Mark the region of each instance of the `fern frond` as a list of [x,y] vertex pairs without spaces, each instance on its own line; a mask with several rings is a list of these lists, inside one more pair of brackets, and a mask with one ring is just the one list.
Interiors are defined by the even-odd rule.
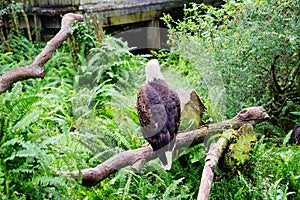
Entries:
[[58,185],[62,186],[66,186],[66,180],[65,180],[66,178],[59,177],[47,176],[41,176],[37,178],[36,181],[39,185],[44,186],[52,185],[53,186]]
[[[178,190],[179,186],[177,185],[181,184],[184,178],[181,178],[177,180],[173,180],[170,185],[166,188],[166,190],[163,195],[163,199],[166,200],[164,199],[169,199],[173,197],[177,195],[175,195],[174,195],[175,194],[178,192]],[[174,193],[174,194],[172,196],[172,193]]]
[[18,121],[12,128],[12,130],[16,132],[20,129],[22,130],[28,127],[32,124],[36,122],[37,121],[38,121],[40,113],[41,113],[41,110],[39,109],[35,110],[31,110],[33,111],[29,112],[21,118],[22,119]]

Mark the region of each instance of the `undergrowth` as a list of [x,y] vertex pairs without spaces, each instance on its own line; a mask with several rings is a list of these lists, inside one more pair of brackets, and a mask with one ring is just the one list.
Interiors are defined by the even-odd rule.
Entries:
[[[76,25],[84,34],[92,34],[87,43],[82,46],[75,62],[70,53],[71,46],[66,42],[56,51],[44,67],[47,72],[45,79],[32,79],[16,83],[0,97],[0,195],[2,199],[196,199],[199,187],[207,147],[202,143],[187,149],[177,155],[171,170],[167,172],[162,169],[157,159],[146,163],[140,173],[134,173],[129,166],[108,177],[95,186],[89,188],[81,186],[80,182],[64,176],[67,172],[94,167],[118,152],[138,148],[146,143],[141,134],[135,106],[137,89],[144,81],[144,66],[147,60],[144,56],[132,54],[127,44],[119,39],[106,36],[100,44],[93,40],[94,34],[86,30],[87,26]],[[233,115],[244,106],[260,104],[271,108],[268,102],[277,98],[271,89],[264,93],[260,91],[271,85],[272,64],[275,50],[263,45],[279,45],[282,60],[276,60],[276,75],[282,85],[291,78],[283,79],[284,61],[290,56],[286,66],[291,77],[295,72],[290,67],[294,63],[297,70],[297,56],[292,53],[299,43],[299,36],[294,34],[300,25],[287,24],[287,33],[282,32],[280,18],[285,19],[284,23],[293,23],[300,8],[292,0],[288,3],[271,1],[268,5],[265,1],[228,2],[222,8],[216,8],[195,4],[185,7],[185,20],[176,22],[166,16],[165,20],[170,22],[171,34],[175,34],[178,40],[177,46],[169,52],[163,51],[153,54],[160,62],[167,81],[175,88],[192,88],[196,90],[206,105],[205,123],[222,120]],[[297,98],[290,97],[283,91],[284,98],[290,98],[282,102],[282,107],[275,105],[279,112],[272,112],[274,117],[279,117],[276,126],[264,121],[256,130],[259,140],[254,146],[251,159],[229,179],[225,171],[216,168],[216,177],[213,183],[210,199],[299,199],[300,185],[299,147],[287,145],[287,129],[297,121],[298,111]],[[5,52],[4,47],[0,45],[0,74],[20,66],[28,65],[41,50],[43,44],[32,44],[24,38],[10,37],[9,42],[14,52]],[[256,43],[260,37],[269,35],[271,39],[263,38],[262,43]],[[299,82],[295,82],[291,91],[297,91]],[[272,28],[272,21],[281,26]],[[266,23],[269,31],[263,31]],[[177,29],[172,28],[172,24],[177,24]],[[286,54],[282,53],[287,48]]]

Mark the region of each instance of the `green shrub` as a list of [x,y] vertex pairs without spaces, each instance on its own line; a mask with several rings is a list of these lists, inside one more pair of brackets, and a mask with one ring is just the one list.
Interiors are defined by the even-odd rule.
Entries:
[[[290,122],[296,120],[298,116],[292,115],[295,110],[299,112],[300,74],[299,36],[300,28],[299,22],[300,6],[297,0],[279,1],[275,0],[267,1],[261,0],[251,1],[245,0],[240,3],[233,1],[228,1],[219,8],[196,4],[192,4],[184,10],[185,15],[183,21],[173,21],[169,14],[163,18],[170,30],[170,34],[175,38],[176,45],[172,51],[183,57],[200,70],[202,76],[208,87],[213,88],[207,92],[214,94],[209,96],[212,102],[218,102],[222,107],[222,100],[214,100],[218,95],[211,92],[217,90],[221,99],[225,99],[228,117],[235,115],[241,108],[256,105],[261,105],[265,107],[273,118],[274,123],[283,127],[287,130],[291,129]],[[222,95],[222,86],[224,82],[225,91]]]
[[210,199],[284,199],[299,199],[300,184],[299,186],[300,171],[299,157],[299,146],[291,146],[287,147],[283,145],[279,147],[274,146],[270,147],[263,143],[263,139],[261,139],[254,148],[253,154],[249,164],[247,164],[244,168],[240,170],[238,175],[229,180],[225,179],[220,171],[216,173],[222,181],[214,181]]

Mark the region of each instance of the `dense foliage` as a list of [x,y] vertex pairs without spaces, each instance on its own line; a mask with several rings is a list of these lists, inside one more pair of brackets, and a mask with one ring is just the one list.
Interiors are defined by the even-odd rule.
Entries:
[[[202,143],[183,152],[173,164],[171,171],[165,173],[157,160],[147,163],[142,171],[136,175],[128,166],[91,188],[82,187],[78,181],[61,176],[66,172],[93,167],[120,151],[137,148],[146,143],[140,132],[135,105],[137,88],[144,82],[144,65],[147,59],[143,56],[131,54],[127,44],[118,39],[107,36],[100,42],[96,40],[91,24],[75,24],[72,38],[58,49],[45,67],[47,74],[44,80],[33,79],[16,83],[11,89],[0,96],[0,199],[195,199],[198,191],[206,148]],[[299,121],[300,68],[299,63],[300,29],[299,25],[300,5],[296,0],[280,1],[255,0],[239,2],[229,1],[220,8],[191,4],[185,8],[185,15],[182,21],[173,21],[170,16],[163,17],[170,30],[174,44],[169,52],[163,51],[155,54],[160,60],[169,83],[175,88],[186,87],[195,88],[207,106],[206,122],[218,121],[234,115],[244,106],[263,105],[272,116],[272,123],[265,123],[256,129],[260,141],[255,144],[251,159],[228,178],[228,174],[218,168],[211,192],[211,199],[300,199],[300,162],[299,146],[287,146],[288,132],[295,123]],[[43,44],[33,44],[23,37],[18,38],[10,36],[7,40],[12,51],[8,52],[6,47],[0,44],[0,74],[17,67],[29,64],[41,50]],[[76,50],[76,43],[80,44]]]
[[[185,18],[181,21],[173,21],[168,14],[164,17],[176,43],[174,51],[182,56],[201,71],[204,79],[216,85],[218,93],[224,86],[225,90],[224,95],[227,110],[226,115],[231,116],[242,107],[254,105],[262,105],[268,108],[268,112],[274,117],[274,124],[289,129],[295,124],[290,121],[296,122],[299,117],[299,112],[300,74],[300,55],[299,50],[300,42],[299,33],[300,27],[299,23],[300,7],[299,2],[291,0],[289,1],[244,1],[244,3],[236,3],[233,1],[228,1],[221,9],[214,7],[209,7],[202,5],[194,4],[190,7],[185,9]],[[222,81],[208,80],[212,77],[218,77]],[[214,74],[207,77],[209,72]],[[223,75],[220,77],[216,76],[219,74]]]

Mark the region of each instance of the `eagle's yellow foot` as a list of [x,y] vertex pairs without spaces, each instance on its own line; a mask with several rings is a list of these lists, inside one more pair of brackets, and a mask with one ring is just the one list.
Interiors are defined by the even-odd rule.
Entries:
[[145,144],[141,146],[144,147],[148,147],[148,146],[153,150],[151,145],[148,143]]
[[141,146],[144,147],[151,145],[149,143],[147,143],[145,144]]

